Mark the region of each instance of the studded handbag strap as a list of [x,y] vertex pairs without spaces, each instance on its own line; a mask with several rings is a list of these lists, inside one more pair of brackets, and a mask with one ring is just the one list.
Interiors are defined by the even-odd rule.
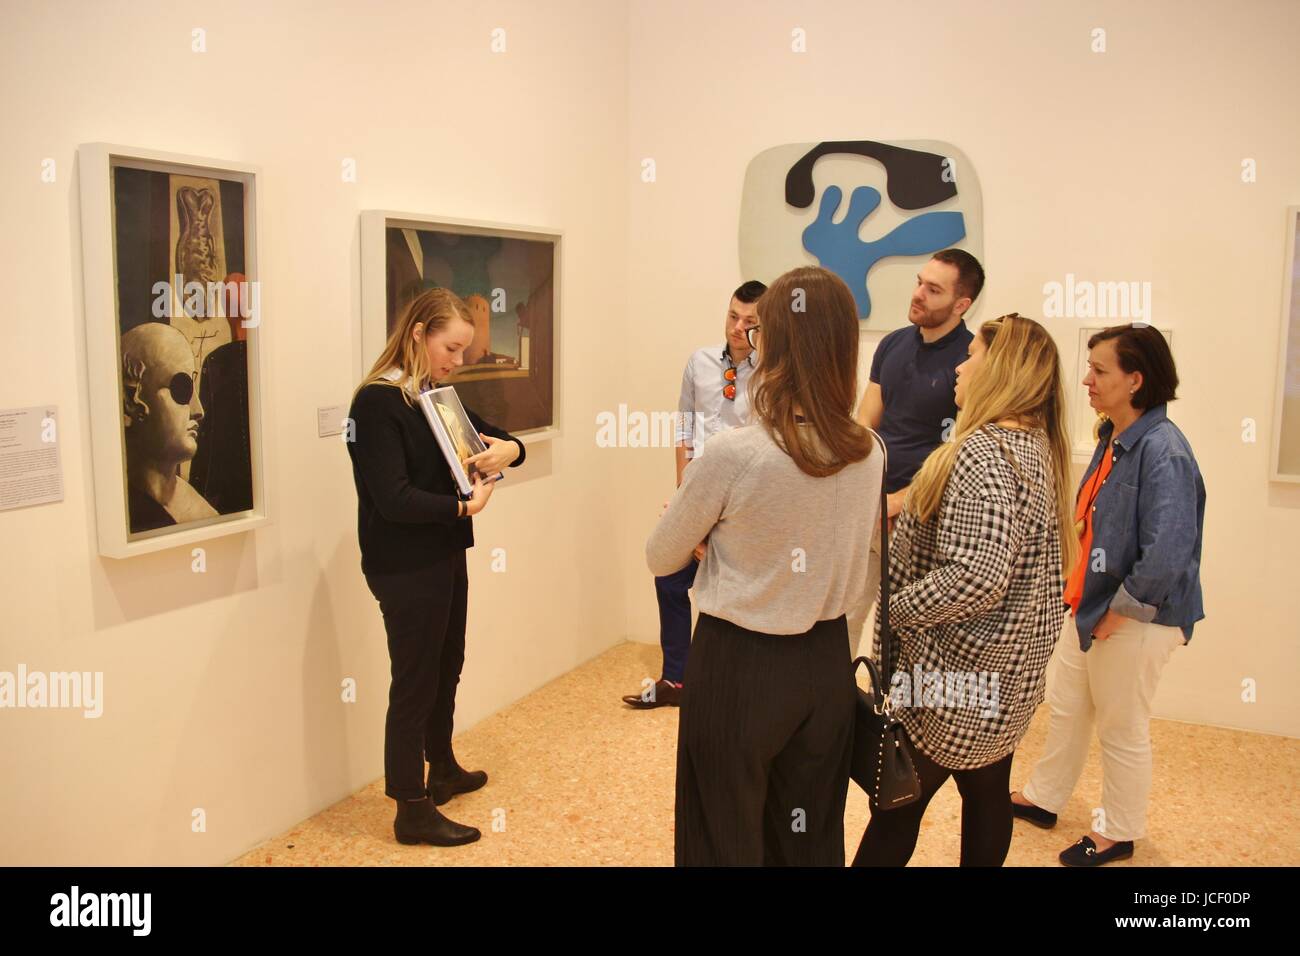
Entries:
[[888,498],[886,487],[888,464],[887,450],[884,442],[876,431],[868,429],[883,458],[880,501],[880,529],[881,533],[880,560],[881,567],[880,580],[880,594],[877,609],[877,619],[880,625],[881,645],[879,668],[884,685],[880,693],[887,694],[892,681],[891,656],[892,631],[889,618],[890,581],[889,566],[889,531]]

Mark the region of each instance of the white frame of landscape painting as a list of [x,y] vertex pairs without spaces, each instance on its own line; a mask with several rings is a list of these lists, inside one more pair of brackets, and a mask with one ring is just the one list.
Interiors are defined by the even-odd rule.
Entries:
[[[356,378],[364,377],[387,342],[390,286],[410,294],[412,288],[446,284],[469,304],[476,323],[475,347],[486,354],[479,362],[459,368],[444,384],[454,386],[462,401],[484,419],[530,443],[549,440],[561,435],[562,230],[378,210],[361,212],[361,285],[362,317]],[[460,237],[499,242],[500,250],[484,261],[482,251],[468,257],[471,265],[449,277],[424,273],[435,265],[448,269],[441,256],[430,252],[421,232],[453,241]],[[510,317],[514,317],[518,356],[495,347],[510,336]],[[511,288],[477,288],[499,282],[508,280]],[[397,267],[420,270],[402,278]],[[419,268],[411,265],[418,250],[422,261]],[[526,286],[531,290],[522,302],[519,290]],[[487,361],[501,351],[499,365]],[[549,246],[548,258],[538,244]],[[396,235],[390,247],[390,229]]]
[[[265,336],[260,305],[258,168],[250,165],[151,150],[97,143],[78,148],[86,347],[98,545],[101,556],[124,558],[251,530],[270,521],[261,373]],[[116,170],[131,170],[131,178],[117,176]],[[168,387],[158,385],[175,370]]]
[[1281,317],[1281,327],[1270,467],[1270,481],[1300,483],[1300,206],[1290,206],[1287,210]]

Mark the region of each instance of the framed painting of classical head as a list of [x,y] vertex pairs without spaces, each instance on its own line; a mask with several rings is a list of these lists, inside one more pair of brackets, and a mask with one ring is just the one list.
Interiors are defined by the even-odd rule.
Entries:
[[362,310],[361,358],[358,379],[371,369],[404,309],[423,291],[433,288],[449,288],[466,303],[475,331],[464,353],[464,364],[440,385],[452,385],[465,404],[485,419],[531,442],[559,435],[557,374],[561,232],[555,230],[382,211],[365,211],[361,216]]
[[1300,206],[1290,206],[1286,215],[1284,278],[1277,392],[1275,405],[1270,477],[1271,481],[1300,483]]
[[119,559],[251,529],[267,521],[259,370],[263,335],[258,264],[256,168],[242,164],[103,144],[89,144],[79,149],[85,319],[99,553]]

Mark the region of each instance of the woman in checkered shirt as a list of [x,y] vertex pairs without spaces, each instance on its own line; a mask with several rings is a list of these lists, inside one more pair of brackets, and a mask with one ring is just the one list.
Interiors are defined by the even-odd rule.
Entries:
[[907,732],[922,790],[919,801],[872,815],[853,865],[903,866],[912,856],[925,807],[951,775],[963,799],[961,865],[1001,866],[1010,845],[1012,821],[1008,784],[1013,754],[1044,694],[1046,667],[1063,622],[1062,568],[1070,563],[1078,542],[1071,533],[1070,454],[1060,362],[1055,344],[1042,325],[1013,313],[985,323],[970,344],[968,360],[957,368],[956,399],[959,411],[951,438],[930,455],[916,476],[891,541],[890,568],[894,710]]

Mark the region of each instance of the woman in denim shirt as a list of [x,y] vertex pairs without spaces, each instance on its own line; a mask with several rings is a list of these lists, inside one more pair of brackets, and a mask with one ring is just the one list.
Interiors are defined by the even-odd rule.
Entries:
[[1093,866],[1133,856],[1133,841],[1144,837],[1152,768],[1149,728],[1151,705],[1162,670],[1175,649],[1190,640],[1195,622],[1204,617],[1199,572],[1205,499],[1204,484],[1188,441],[1165,413],[1179,382],[1164,335],[1147,325],[1110,327],[1089,339],[1089,371],[1084,380],[1093,407],[1108,419],[1100,428],[1099,441],[1078,493],[1075,530],[1081,539],[1080,557],[1067,581],[1064,598],[1070,608],[1049,693],[1051,721],[1045,750],[1022,794],[1011,794],[1015,815],[1043,827],[1051,827],[1073,791],[1086,759],[1094,718],[1102,753],[1103,779],[1101,809],[1094,813],[1093,830],[1059,855],[1065,866]]

